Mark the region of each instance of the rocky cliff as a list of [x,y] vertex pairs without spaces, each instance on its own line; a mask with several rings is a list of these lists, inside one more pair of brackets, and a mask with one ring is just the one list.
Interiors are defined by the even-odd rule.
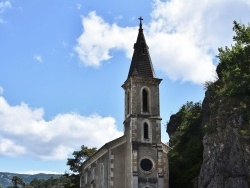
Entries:
[[[236,43],[230,47],[220,48],[218,56],[219,62],[216,71],[218,78],[215,82],[210,82],[206,83],[206,90],[205,97],[203,101],[200,114],[201,121],[195,123],[185,120],[185,118],[180,118],[180,112],[172,116],[168,124],[167,129],[170,135],[170,145],[174,149],[169,153],[170,179],[170,185],[171,181],[175,183],[170,188],[184,187],[205,188],[246,188],[250,187],[250,25],[246,26],[234,22],[234,30],[236,34],[233,38]],[[202,157],[195,161],[187,158],[199,155],[202,151]],[[194,128],[200,131],[198,138],[194,133]],[[188,144],[194,137],[197,138],[195,142],[190,142],[193,144]],[[196,166],[195,171],[189,165]],[[171,175],[177,174],[179,177],[173,176],[171,179]],[[204,147],[199,147],[201,142]],[[200,149],[193,150],[196,146]],[[193,177],[197,172],[197,178]],[[177,178],[179,182],[174,182]],[[185,136],[189,133],[188,137]]]
[[216,70],[219,79],[216,82],[207,84],[207,89],[205,98],[202,107],[202,126],[204,130],[203,144],[204,148],[203,155],[203,161],[199,176],[199,188],[246,188],[250,187],[250,25],[246,26],[234,22],[234,30],[236,34],[233,38],[235,42],[235,44],[229,48],[227,47],[219,49],[219,63]]
[[204,148],[203,155],[203,163],[201,167],[199,178],[199,188],[246,188],[250,187],[250,127],[247,115],[248,110],[241,100],[233,99],[227,101],[211,109],[208,107],[213,105],[209,94],[207,93],[203,103],[203,116],[202,125],[207,132],[203,138],[203,144]]

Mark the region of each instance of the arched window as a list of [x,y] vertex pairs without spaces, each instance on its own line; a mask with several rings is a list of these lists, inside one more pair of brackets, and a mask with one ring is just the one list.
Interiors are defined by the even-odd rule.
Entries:
[[128,90],[127,95],[127,106],[126,104],[127,108],[127,114],[131,113],[130,112],[130,92]]
[[142,104],[143,112],[148,112],[148,91],[145,89],[143,89],[142,92]]
[[149,139],[149,127],[147,123],[145,122],[143,125],[144,140],[145,139]]

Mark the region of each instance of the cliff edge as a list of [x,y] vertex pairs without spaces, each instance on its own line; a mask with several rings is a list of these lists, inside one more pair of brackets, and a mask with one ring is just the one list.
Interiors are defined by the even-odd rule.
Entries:
[[206,90],[205,97],[201,106],[201,111],[195,111],[195,106],[188,103],[182,107],[180,111],[171,116],[170,120],[167,125],[167,131],[170,136],[170,145],[173,149],[169,154],[170,188],[180,188],[184,187],[189,188],[250,188],[250,25],[246,26],[235,22],[233,29],[236,34],[233,38],[236,43],[230,47],[220,48],[218,56],[219,62],[216,71],[218,78],[215,82],[208,82],[205,84]]
[[213,83],[207,83],[207,89],[202,108],[202,125],[205,134],[203,138],[203,162],[200,170],[199,179],[199,188],[217,188],[221,187],[228,188],[246,188],[250,187],[250,26],[246,27],[234,21],[234,30],[236,34],[233,38],[235,42],[234,46],[222,48],[219,49],[219,63],[216,70],[219,79]]

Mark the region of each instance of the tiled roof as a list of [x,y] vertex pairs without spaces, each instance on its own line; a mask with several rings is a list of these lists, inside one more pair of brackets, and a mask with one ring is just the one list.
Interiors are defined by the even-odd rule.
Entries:
[[139,31],[136,43],[134,45],[134,51],[132,59],[128,76],[128,78],[131,76],[147,77],[151,78],[155,78],[155,75],[149,52],[147,44],[143,33],[142,24],[140,23]]

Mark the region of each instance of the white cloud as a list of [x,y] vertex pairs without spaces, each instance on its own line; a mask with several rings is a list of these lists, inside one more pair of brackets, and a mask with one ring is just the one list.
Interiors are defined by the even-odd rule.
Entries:
[[34,59],[39,62],[42,62],[43,61],[41,55],[34,55]]
[[0,138],[0,154],[5,154],[3,155],[10,156],[21,155],[25,153],[25,148],[19,145],[14,143],[12,140],[8,139],[6,139]]
[[[150,48],[150,52],[155,68],[164,72],[173,80],[189,81],[200,84],[206,81],[215,79],[215,67],[214,63],[218,48],[223,47],[232,43],[232,39],[233,33],[232,29],[234,20],[247,24],[247,20],[250,16],[250,2],[247,0],[203,0],[205,1],[193,0],[188,1],[182,0],[177,0],[167,1],[155,0],[151,14],[151,19],[148,25],[144,24],[144,32],[147,41]],[[116,49],[123,50],[130,59],[138,27],[120,27],[115,24],[110,24],[106,22],[94,12],[90,12],[88,16],[82,18],[83,32],[78,39],[75,49],[82,63],[87,66],[100,67],[102,62],[112,58],[111,50]]]
[[0,136],[0,155],[5,156],[12,156],[27,155],[39,158],[44,160],[61,159],[65,159],[75,150],[83,144],[89,147],[99,147],[109,141],[122,135],[122,133],[117,130],[115,123],[115,119],[111,117],[102,117],[96,114],[88,116],[83,116],[77,113],[59,114],[50,121],[46,121],[43,117],[44,113],[43,109],[33,109],[24,103],[16,106],[12,106],[0,95],[0,125],[1,129]]
[[109,60],[111,57],[110,52],[112,49],[125,50],[127,55],[131,55],[132,51],[132,46],[135,40],[137,28],[128,28],[130,27],[123,28],[119,27],[115,24],[110,25],[110,24],[104,22],[104,21],[101,17],[97,16],[95,12],[91,12],[87,17],[83,17],[82,22],[83,27],[84,31],[81,36],[77,40],[77,44],[75,50],[83,64],[87,66],[99,67],[101,65],[101,61]]
[[63,172],[61,173],[56,172],[52,171],[38,171],[31,170],[27,171],[18,171],[14,173],[21,174],[26,174],[33,175],[42,173],[45,174],[63,174]]

